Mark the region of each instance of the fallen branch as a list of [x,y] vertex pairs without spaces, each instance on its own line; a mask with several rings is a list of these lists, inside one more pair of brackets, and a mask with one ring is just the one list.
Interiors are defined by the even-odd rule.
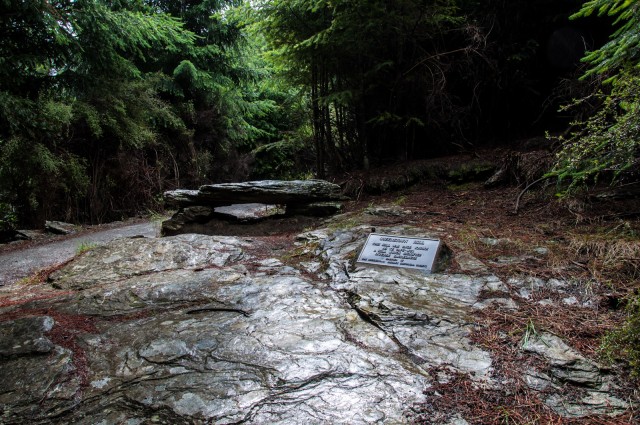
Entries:
[[553,176],[549,175],[548,176],[544,176],[534,181],[525,187],[519,194],[516,199],[515,208],[513,213],[517,215],[519,211],[519,207],[522,196],[532,187],[537,184]]

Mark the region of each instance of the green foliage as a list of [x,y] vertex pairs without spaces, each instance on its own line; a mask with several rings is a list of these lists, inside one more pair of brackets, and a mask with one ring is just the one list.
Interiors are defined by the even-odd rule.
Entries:
[[[613,184],[619,183],[626,171],[637,169],[640,155],[640,94],[638,90],[640,83],[640,0],[588,0],[573,18],[589,16],[595,14],[615,17],[614,25],[618,25],[609,42],[599,49],[588,53],[583,60],[592,66],[583,78],[603,73],[606,78],[593,95],[576,101],[570,106],[579,106],[597,99],[598,109],[583,122],[575,123],[576,130],[566,139],[560,139],[563,143],[554,169],[549,175],[557,176],[559,181],[569,180],[568,191],[607,179]],[[640,373],[640,298],[636,296],[629,301],[626,320],[620,328],[611,332],[604,338],[601,348],[603,356],[610,361],[621,359],[630,365],[635,376]],[[626,262],[617,254],[609,264],[605,264],[608,269],[624,268]],[[633,263],[630,272],[634,278],[637,273],[637,265]],[[623,258],[634,258],[634,254],[624,253]],[[617,245],[624,245],[624,240],[616,239]],[[599,250],[609,252],[609,248]],[[635,241],[632,246],[638,247]]]
[[84,253],[94,249],[98,246],[96,243],[83,241],[77,246],[75,254],[78,256]]
[[13,207],[9,204],[4,202],[0,202],[0,235],[5,232],[8,232],[16,229],[17,220],[17,216],[15,211]]
[[[253,2],[256,9],[255,19],[270,48],[269,57],[289,79],[305,88],[310,98],[309,105],[312,117],[314,148],[317,159],[317,173],[322,175],[325,164],[337,169],[367,163],[369,155],[378,160],[387,155],[408,154],[415,148],[420,134],[448,115],[451,97],[446,91],[446,60],[466,51],[457,42],[467,43],[460,28],[465,22],[453,0],[427,1],[404,0],[392,2],[377,0],[363,2],[311,0],[265,1]],[[399,139],[402,143],[388,143]]]
[[295,135],[283,135],[282,139],[275,142],[263,144],[251,152],[254,157],[254,163],[252,167],[252,178],[263,179],[261,178],[278,179],[296,179],[308,174],[308,170],[305,170],[305,164],[300,164],[300,159],[304,157],[304,152],[307,148],[306,140],[300,138]]
[[601,48],[587,54],[584,59],[592,66],[583,78],[596,74],[606,73],[608,77],[599,91],[588,97],[576,101],[564,109],[582,105],[597,99],[600,105],[597,111],[583,122],[574,123],[576,130],[566,139],[561,138],[563,145],[557,159],[555,167],[550,175],[557,176],[559,181],[569,180],[569,190],[597,182],[604,174],[613,183],[618,181],[622,173],[637,164],[640,151],[640,96],[637,89],[640,82],[640,34],[637,29],[640,24],[640,0],[589,0],[572,18],[586,17],[593,14],[615,16],[615,25],[619,26],[611,36],[611,40]]
[[604,339],[601,346],[601,353],[606,360],[611,363],[616,360],[623,360],[628,363],[632,370],[632,374],[636,377],[640,375],[640,297],[636,296],[630,300],[626,309],[627,317],[625,322],[621,327],[610,332]]
[[637,88],[640,83],[640,76],[637,72],[625,71],[612,84],[611,93],[605,94],[601,92],[596,95],[601,98],[602,105],[598,111],[583,123],[576,123],[578,130],[574,132],[566,139],[562,139],[563,143],[562,148],[558,154],[556,164],[552,174],[557,176],[560,181],[569,180],[569,190],[597,182],[600,176],[605,175],[611,182],[615,182],[623,172],[636,164],[640,150],[640,94]]
[[[598,74],[615,71],[621,68],[638,67],[640,56],[640,37],[638,33],[638,27],[640,23],[640,1],[636,0],[588,0],[582,7],[580,11],[572,15],[572,19],[587,17],[595,13],[599,16],[607,15],[615,17],[614,26],[618,26],[611,36],[611,40],[599,49],[589,52],[583,60],[592,65],[586,75]],[[615,73],[609,78],[610,82],[616,78]]]
[[20,220],[26,224],[39,225],[45,217],[97,221],[119,217],[156,204],[156,196],[172,178],[171,185],[197,185],[215,173],[216,165],[249,140],[265,138],[267,126],[254,125],[275,106],[270,99],[255,97],[248,88],[255,74],[246,65],[243,36],[236,21],[227,16],[228,9],[239,4],[238,0],[155,1],[55,0],[48,2],[7,0],[1,4],[0,86],[0,200],[14,204]]

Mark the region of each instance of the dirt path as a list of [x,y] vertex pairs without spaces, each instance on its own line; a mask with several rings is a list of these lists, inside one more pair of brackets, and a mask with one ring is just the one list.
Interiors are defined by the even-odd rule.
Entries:
[[82,245],[97,245],[106,243],[117,238],[122,238],[140,235],[147,237],[157,237],[159,225],[149,221],[140,223],[124,225],[120,227],[111,227],[104,230],[96,230],[87,232],[74,236],[51,241],[4,252],[0,252],[0,286],[11,284],[41,269],[65,262],[74,257],[78,248]]

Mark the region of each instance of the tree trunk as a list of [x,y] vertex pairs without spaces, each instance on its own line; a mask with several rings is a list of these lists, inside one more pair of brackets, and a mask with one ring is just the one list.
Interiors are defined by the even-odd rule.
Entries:
[[312,109],[313,131],[314,146],[316,151],[316,174],[318,178],[323,179],[325,178],[325,165],[323,135],[323,126],[321,120],[321,113],[319,103],[319,95],[318,91],[319,87],[318,80],[318,67],[315,63],[312,67],[312,80],[311,84],[312,94]]

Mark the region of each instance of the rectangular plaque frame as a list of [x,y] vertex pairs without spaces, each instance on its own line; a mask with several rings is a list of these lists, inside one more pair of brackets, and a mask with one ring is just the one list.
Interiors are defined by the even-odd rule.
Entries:
[[431,274],[441,244],[440,240],[436,239],[402,236],[371,233],[368,237],[366,242],[358,257],[357,262],[385,266],[417,269]]

